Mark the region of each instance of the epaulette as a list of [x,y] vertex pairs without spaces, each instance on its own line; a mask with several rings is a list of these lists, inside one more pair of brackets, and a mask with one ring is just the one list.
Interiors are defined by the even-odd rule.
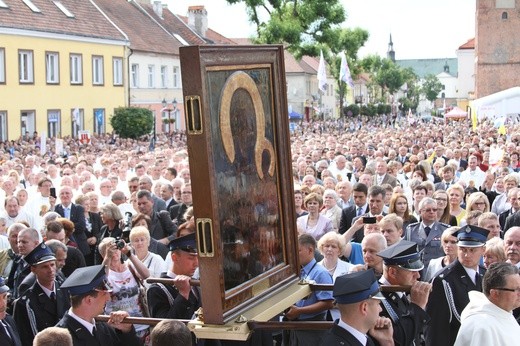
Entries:
[[407,227],[415,226],[420,224],[420,222],[416,222],[414,223],[407,224],[409,225]]
[[438,223],[444,227],[448,228],[452,226],[450,225],[445,223],[439,222]]

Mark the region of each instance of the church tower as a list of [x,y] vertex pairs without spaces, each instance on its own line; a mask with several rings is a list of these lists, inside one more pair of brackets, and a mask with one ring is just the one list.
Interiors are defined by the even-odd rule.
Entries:
[[478,98],[520,85],[520,46],[518,42],[518,34],[520,30],[520,0],[476,0],[476,7],[475,66],[475,97]]
[[389,59],[395,62],[395,52],[393,47],[392,36],[390,33],[390,38],[388,46],[387,57]]

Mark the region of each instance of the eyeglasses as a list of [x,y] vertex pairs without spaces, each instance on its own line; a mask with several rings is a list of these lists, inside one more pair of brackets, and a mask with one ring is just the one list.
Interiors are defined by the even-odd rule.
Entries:
[[189,191],[185,191],[181,192],[181,194],[190,194],[193,192]]
[[513,289],[511,288],[493,288],[496,290],[504,291],[513,292],[520,293],[520,288]]
[[429,209],[424,209],[421,211],[429,213],[430,212],[436,212],[439,210],[435,208],[436,209],[432,208],[427,208]]
[[476,202],[473,204],[477,206],[481,205],[485,205],[487,203],[483,202]]

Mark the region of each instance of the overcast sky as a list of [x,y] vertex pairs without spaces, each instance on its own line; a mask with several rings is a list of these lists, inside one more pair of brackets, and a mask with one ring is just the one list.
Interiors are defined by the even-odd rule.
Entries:
[[[342,0],[347,14],[347,19],[343,26],[352,28],[359,27],[368,31],[370,35],[368,42],[359,52],[359,58],[371,53],[386,56],[390,32],[392,36],[397,59],[438,58],[455,57],[457,48],[475,36],[475,0]],[[248,22],[243,5],[228,5],[225,0],[167,0],[170,9],[177,14],[186,15],[188,6],[197,5],[204,5],[208,13],[208,21],[211,28],[228,37],[246,37],[254,34],[254,29]]]

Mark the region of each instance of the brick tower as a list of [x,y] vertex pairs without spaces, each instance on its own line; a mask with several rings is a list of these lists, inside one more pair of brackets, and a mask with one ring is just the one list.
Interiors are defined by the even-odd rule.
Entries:
[[520,46],[517,35],[520,31],[520,0],[476,0],[476,25],[475,48],[476,59],[475,74],[475,97],[480,98],[516,86],[520,86]]

